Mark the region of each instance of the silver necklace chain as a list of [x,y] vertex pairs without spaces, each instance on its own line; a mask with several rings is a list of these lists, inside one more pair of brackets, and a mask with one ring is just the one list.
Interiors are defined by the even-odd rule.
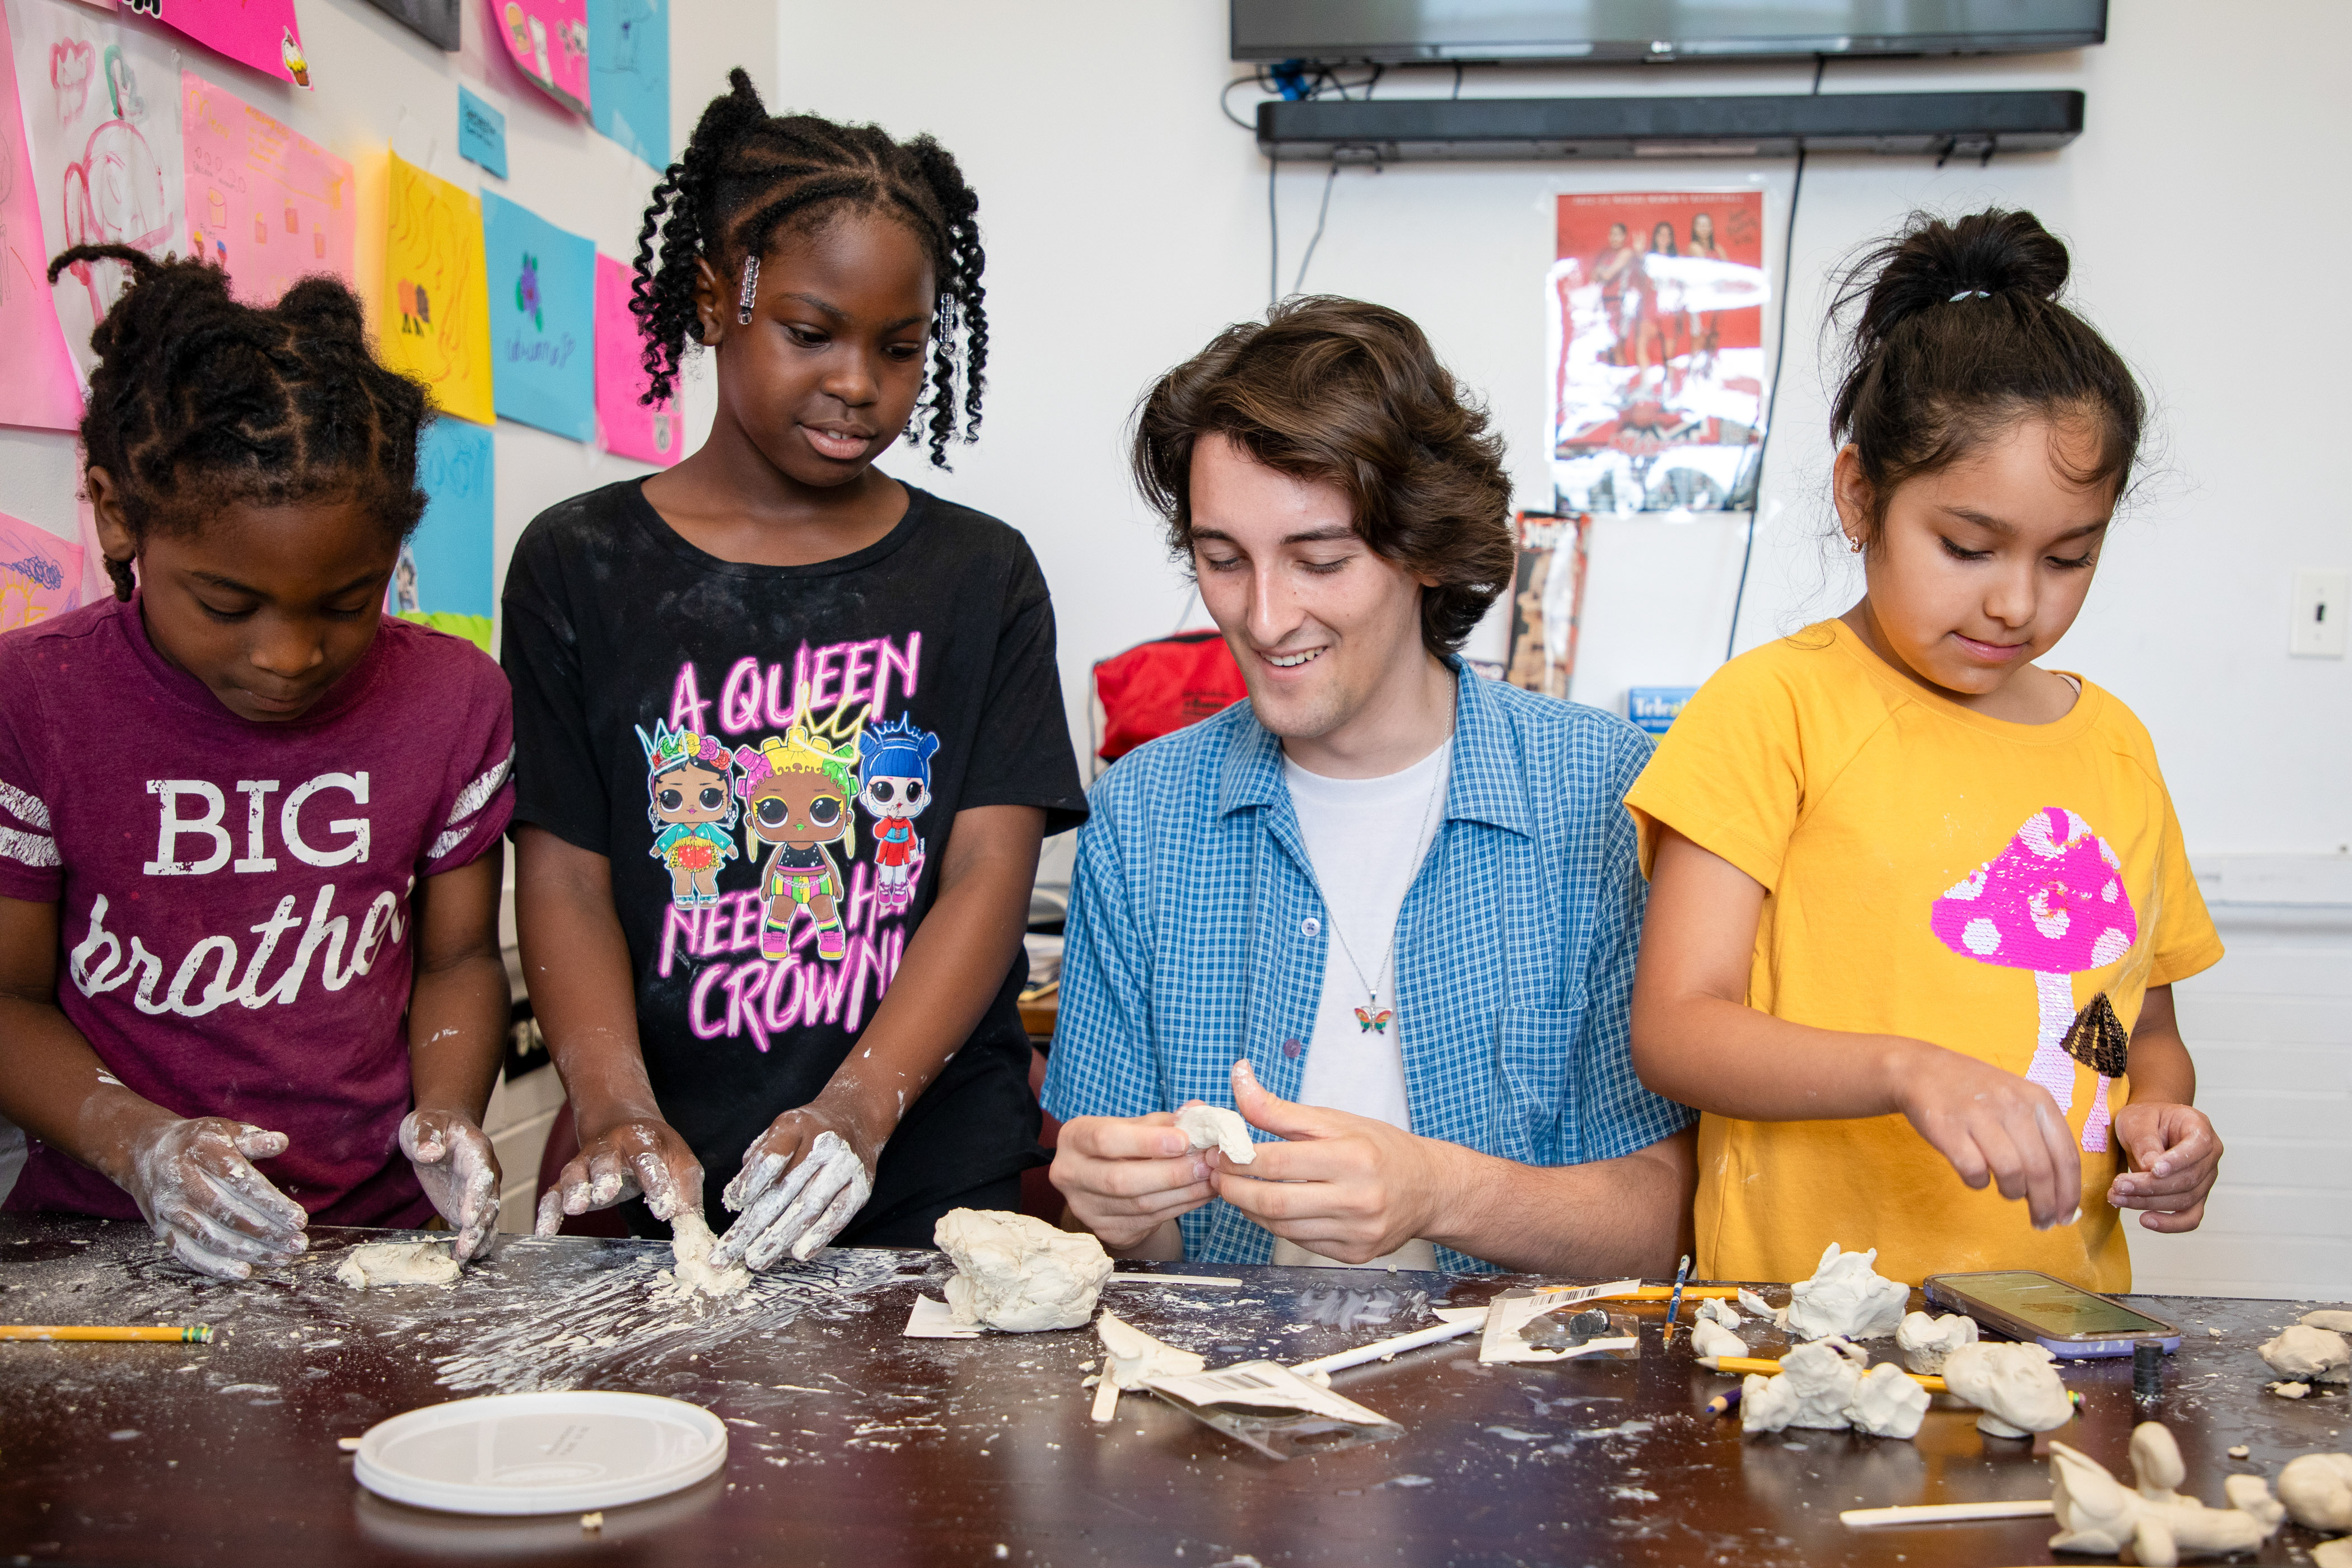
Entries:
[[[1379,1010],[1379,986],[1367,978],[1346,937],[1334,903],[1327,896],[1324,900],[1333,935],[1339,939],[1343,953],[1367,994],[1368,1009],[1376,1015]],[[1434,770],[1423,816],[1412,843],[1420,849],[1428,837],[1435,805],[1445,782],[1450,778],[1450,754],[1444,764]],[[1380,981],[1385,984],[1393,965],[1395,950],[1395,926],[1391,924],[1379,972]],[[1451,736],[1444,744],[1450,749]]]

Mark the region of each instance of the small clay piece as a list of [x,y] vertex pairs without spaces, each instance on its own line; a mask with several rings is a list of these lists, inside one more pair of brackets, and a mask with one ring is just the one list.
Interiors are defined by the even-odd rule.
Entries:
[[2310,1530],[2329,1532],[2352,1531],[2352,1454],[2308,1453],[2289,1461],[2278,1476],[2278,1497],[2296,1522]]
[[604,1521],[604,1515],[601,1510],[581,1514],[579,1521],[580,1527],[585,1532],[601,1532]]
[[959,1208],[940,1217],[935,1227],[935,1240],[959,1270],[944,1286],[948,1302],[958,1322],[1023,1332],[1083,1326],[1090,1319],[1101,1285],[1112,1271],[1111,1260],[1094,1236],[1065,1231],[1031,1216],[1014,1213]]
[[1980,1342],[1958,1347],[1947,1355],[1943,1374],[1950,1393],[1980,1409],[1978,1428],[1990,1436],[2022,1437],[2064,1426],[2073,1416],[2073,1405],[2049,1351],[2038,1344]]
[[1849,1426],[1846,1411],[1862,1379],[1859,1367],[1837,1346],[1815,1342],[1799,1346],[1784,1354],[1778,1376],[1749,1375],[1744,1382],[1741,1405],[1743,1433],[1777,1432],[1790,1426],[1834,1430]]
[[1853,1429],[1868,1435],[1909,1439],[1917,1434],[1930,1402],[1927,1389],[1890,1362],[1875,1365],[1859,1382],[1845,1414]]
[[1977,1342],[1979,1336],[1979,1324],[1962,1313],[1937,1317],[1919,1310],[1905,1315],[1895,1334],[1896,1350],[1907,1370],[1919,1374],[1940,1374],[1949,1353],[1963,1344]]
[[348,1248],[334,1274],[339,1282],[354,1289],[425,1284],[448,1287],[456,1282],[461,1270],[448,1247],[431,1242],[380,1242]]
[[2258,1353],[2276,1372],[2287,1378],[2327,1383],[2352,1382],[2352,1345],[2342,1332],[2299,1324],[2289,1326],[2258,1348]]
[[1738,1334],[1710,1318],[1701,1317],[1691,1325],[1690,1341],[1694,1355],[1700,1357],[1743,1357],[1748,1354],[1748,1347]]
[[337,1446],[343,1453],[356,1452],[362,1445],[362,1439],[358,1437],[347,1437],[337,1438]]
[[2352,1311],[2337,1310],[2320,1310],[2305,1314],[2299,1321],[2303,1326],[2352,1335]]
[[695,1294],[715,1298],[733,1297],[749,1287],[750,1269],[740,1264],[716,1268],[709,1260],[717,1241],[701,1211],[690,1210],[678,1215],[672,1220],[673,1282],[684,1289],[674,1292],[681,1301]]
[[1092,1415],[1097,1423],[1112,1419],[1119,1392],[1142,1387],[1150,1378],[1192,1375],[1206,1370],[1204,1359],[1196,1353],[1177,1349],[1131,1326],[1108,1310],[1096,1319],[1095,1329],[1107,1352]]
[[1710,1298],[1701,1303],[1697,1310],[1697,1318],[1714,1322],[1727,1329],[1738,1331],[1741,1321],[1738,1311],[1721,1299]]
[[1769,1320],[1775,1318],[1775,1311],[1759,1294],[1745,1288],[1738,1288],[1737,1300],[1742,1309],[1759,1317]]
[[2310,1557],[2315,1568],[2352,1568],[2352,1539],[2341,1539],[2320,1543],[2311,1549]]
[[1877,1276],[1873,1268],[1877,1252],[1844,1253],[1834,1241],[1828,1246],[1812,1278],[1793,1284],[1784,1326],[1791,1336],[1811,1342],[1836,1334],[1857,1340],[1893,1334],[1901,1321],[1909,1294],[1908,1286]]
[[1194,1103],[1177,1112],[1174,1124],[1186,1134],[1193,1150],[1219,1149],[1227,1160],[1236,1163],[1250,1163],[1255,1160],[1255,1148],[1246,1121],[1231,1109]]
[[2307,1396],[2311,1391],[2308,1383],[2297,1381],[2280,1381],[2268,1385],[2268,1392],[2282,1398],[2300,1400]]
[[2246,1460],[2250,1456],[2250,1447],[2243,1445],[2237,1445],[2230,1447],[2227,1451],[2227,1456],[2231,1458],[2238,1460]]
[[2231,1508],[2213,1509],[2176,1490],[2185,1473],[2175,1440],[2160,1423],[2147,1422],[2135,1429],[2130,1447],[2137,1490],[2126,1490],[2101,1464],[2063,1442],[2051,1443],[2052,1510],[2061,1530],[2049,1542],[2053,1551],[2113,1555],[2129,1545],[2138,1563],[2151,1568],[2173,1568],[2183,1552],[2222,1553],[2253,1551],[2274,1531],[2284,1513],[2258,1477],[2231,1477]]

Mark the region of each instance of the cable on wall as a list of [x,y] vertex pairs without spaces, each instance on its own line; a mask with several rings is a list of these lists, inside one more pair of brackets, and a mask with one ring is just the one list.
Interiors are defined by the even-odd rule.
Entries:
[[1304,281],[1316,249],[1324,233],[1332,193],[1340,166],[1336,156],[1329,168],[1318,209],[1318,222],[1301,261],[1292,292],[1296,294],[1303,292]]

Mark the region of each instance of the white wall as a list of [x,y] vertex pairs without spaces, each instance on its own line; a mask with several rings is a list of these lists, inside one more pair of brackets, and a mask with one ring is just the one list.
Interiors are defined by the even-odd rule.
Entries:
[[[315,91],[265,79],[181,40],[183,61],[364,170],[390,145],[408,160],[469,191],[491,189],[594,241],[601,251],[625,262],[634,258],[637,226],[656,173],[572,114],[557,108],[516,71],[487,28],[489,7],[470,3],[463,8],[465,48],[450,56],[359,0],[304,0],[299,11]],[[512,545],[533,514],[557,500],[647,468],[548,433],[502,420],[496,431],[497,565],[501,577]],[[672,0],[673,138],[680,148],[705,99],[724,88],[726,68],[739,62],[762,73],[775,48],[773,11],[719,0]],[[0,427],[0,509],[69,540],[76,538],[74,439],[68,435]],[[457,88],[460,80],[506,114],[509,177],[502,181],[456,155]],[[709,419],[707,386],[689,384],[688,435],[698,442]],[[371,293],[379,284],[362,262],[362,286]],[[25,5],[69,5],[73,0],[15,0]]]

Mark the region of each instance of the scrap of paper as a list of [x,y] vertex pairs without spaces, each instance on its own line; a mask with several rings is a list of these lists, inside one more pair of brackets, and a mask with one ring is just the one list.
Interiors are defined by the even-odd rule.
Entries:
[[591,117],[595,129],[658,170],[670,162],[669,100],[669,0],[588,0],[589,60],[593,93]]
[[461,84],[458,89],[458,129],[457,148],[459,155],[502,179],[508,176],[505,115]]
[[494,442],[490,429],[443,417],[428,426],[418,441],[418,484],[427,494],[428,505],[416,531],[402,548],[387,596],[388,612],[475,642],[487,653],[491,651],[494,602]]
[[495,422],[489,329],[480,207],[478,198],[392,154],[389,163],[384,285],[379,301],[377,350],[386,363],[427,384],[439,412],[486,425]]
[[586,443],[595,438],[594,333],[595,254],[593,241],[560,228],[519,205],[488,192],[480,197],[488,279],[496,414]]
[[1559,1360],[1613,1350],[1634,1348],[1635,1340],[1613,1337],[1592,1340],[1575,1351],[1536,1348],[1526,1343],[1522,1331],[1538,1316],[1575,1310],[1591,1301],[1607,1299],[1640,1289],[1640,1280],[1628,1279],[1570,1289],[1541,1289],[1524,1293],[1507,1292],[1489,1301],[1479,1356],[1481,1363]]
[[682,455],[683,431],[672,401],[666,400],[649,406],[641,401],[651,382],[642,362],[642,340],[637,321],[628,309],[632,274],[623,264],[601,255],[596,258],[595,374],[595,412],[599,446],[613,454],[662,466],[672,464]]
[[218,86],[189,71],[181,75],[186,210],[194,252],[228,270],[236,296],[254,305],[273,304],[299,278],[330,273],[353,288],[356,205],[352,165]]
[[312,86],[309,65],[303,53],[293,0],[236,0],[233,5],[177,2],[134,5],[173,29],[229,59],[307,89]]
[[78,379],[44,273],[51,248],[46,242],[31,163],[22,131],[26,120],[18,102],[17,76],[5,13],[0,13],[0,361],[9,365],[9,374],[0,377],[0,424],[52,429],[75,429],[82,412]]
[[84,552],[79,545],[63,541],[31,523],[0,513],[0,633],[32,626],[79,607]]
[[[22,119],[28,141],[32,188],[39,209],[43,242],[51,254],[77,245],[123,244],[161,258],[184,244],[184,170],[180,129],[178,51],[152,29],[121,26],[88,6],[44,3],[11,5],[13,54]],[[129,269],[117,262],[79,263],[61,274],[51,291],[58,321],[80,380],[85,381],[94,360],[88,344],[93,328],[130,282]]]
[[591,112],[590,37],[584,0],[489,0],[493,26],[518,68],[552,98],[583,114]]
[[982,1330],[957,1319],[946,1302],[918,1293],[901,1337],[919,1338],[968,1339],[980,1337]]

